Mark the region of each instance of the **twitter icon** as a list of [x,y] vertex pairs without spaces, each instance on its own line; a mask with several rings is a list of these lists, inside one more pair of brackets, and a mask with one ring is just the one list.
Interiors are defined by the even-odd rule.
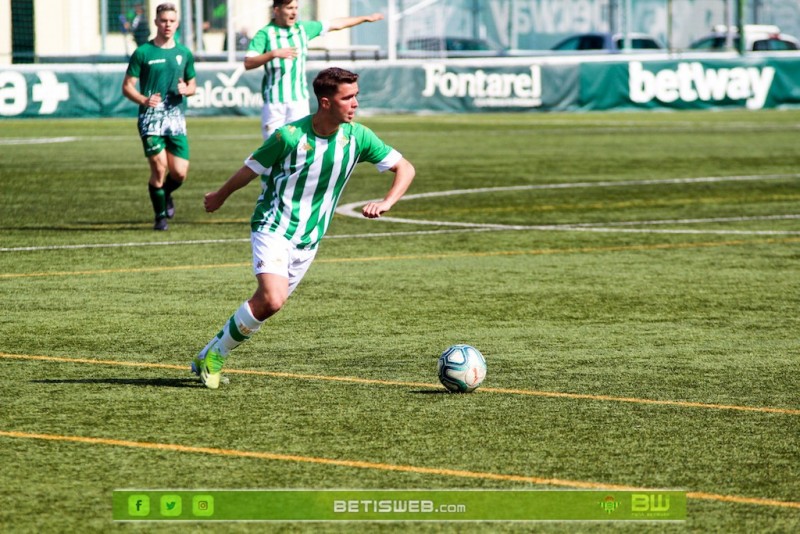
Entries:
[[181,515],[182,511],[182,501],[180,495],[162,495],[160,499],[160,512],[162,516],[169,517],[176,517]]

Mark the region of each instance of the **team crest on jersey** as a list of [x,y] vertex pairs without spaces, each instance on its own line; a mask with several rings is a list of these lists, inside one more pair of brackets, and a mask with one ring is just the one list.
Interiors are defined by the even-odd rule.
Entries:
[[305,143],[301,148],[305,151],[307,152],[313,150],[313,148],[309,143]]
[[343,148],[350,142],[349,138],[341,134],[341,135],[337,137],[337,143],[339,147]]

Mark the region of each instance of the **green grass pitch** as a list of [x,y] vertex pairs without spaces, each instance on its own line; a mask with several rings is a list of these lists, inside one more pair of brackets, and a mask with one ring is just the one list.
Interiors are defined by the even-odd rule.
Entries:
[[[153,233],[146,165],[133,120],[2,121],[0,132],[0,370],[1,529],[10,532],[285,532],[361,530],[395,532],[795,532],[800,530],[800,344],[800,111],[796,111],[473,115],[365,117],[361,120],[414,163],[418,176],[406,199],[386,215],[399,220],[372,221],[337,214],[312,268],[285,308],[231,356],[226,367],[231,383],[214,392],[204,389],[187,373],[189,360],[253,290],[247,222],[260,188],[252,183],[213,215],[202,211],[202,195],[220,185],[261,142],[256,118],[188,119],[192,156],[189,182],[174,195],[178,212],[167,233]],[[197,524],[111,523],[113,489],[330,489],[563,489],[611,486],[687,490],[689,515],[685,524],[545,523]],[[439,352],[454,343],[471,343],[487,357],[488,377],[472,395],[447,394],[434,375]],[[382,197],[392,177],[363,164],[350,180],[342,205]]]

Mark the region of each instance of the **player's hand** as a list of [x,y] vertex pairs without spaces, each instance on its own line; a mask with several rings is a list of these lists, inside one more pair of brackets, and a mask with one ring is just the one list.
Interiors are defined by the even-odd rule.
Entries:
[[273,54],[275,58],[288,59],[293,59],[297,57],[297,48],[293,47],[287,48],[282,48],[274,50]]
[[362,209],[362,213],[364,217],[372,219],[378,218],[385,212],[389,211],[390,207],[386,202],[372,202],[365,205]]
[[215,211],[221,207],[224,203],[225,199],[217,192],[208,192],[204,197],[204,205],[206,212],[211,213]]
[[161,93],[154,93],[148,97],[144,104],[147,107],[156,107],[162,102]]
[[365,17],[367,22],[374,22],[379,21],[384,19],[384,15],[381,13],[374,13]]
[[177,85],[177,89],[178,93],[182,95],[186,95],[188,87],[188,86],[185,81],[181,78],[180,77]]

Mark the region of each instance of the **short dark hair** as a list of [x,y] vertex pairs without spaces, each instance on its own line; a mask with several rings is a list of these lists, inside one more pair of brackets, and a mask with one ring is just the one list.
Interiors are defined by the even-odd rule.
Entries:
[[177,8],[175,4],[173,3],[163,3],[159,5],[158,5],[156,9],[156,14],[159,14],[165,11],[172,11],[177,13]]
[[281,7],[288,4],[292,2],[294,0],[273,0],[273,4],[272,7],[274,8]]
[[329,98],[336,94],[339,86],[343,84],[352,84],[358,81],[359,75],[355,73],[337,67],[333,67],[322,70],[316,77],[313,82],[313,90],[318,99],[325,97]]

